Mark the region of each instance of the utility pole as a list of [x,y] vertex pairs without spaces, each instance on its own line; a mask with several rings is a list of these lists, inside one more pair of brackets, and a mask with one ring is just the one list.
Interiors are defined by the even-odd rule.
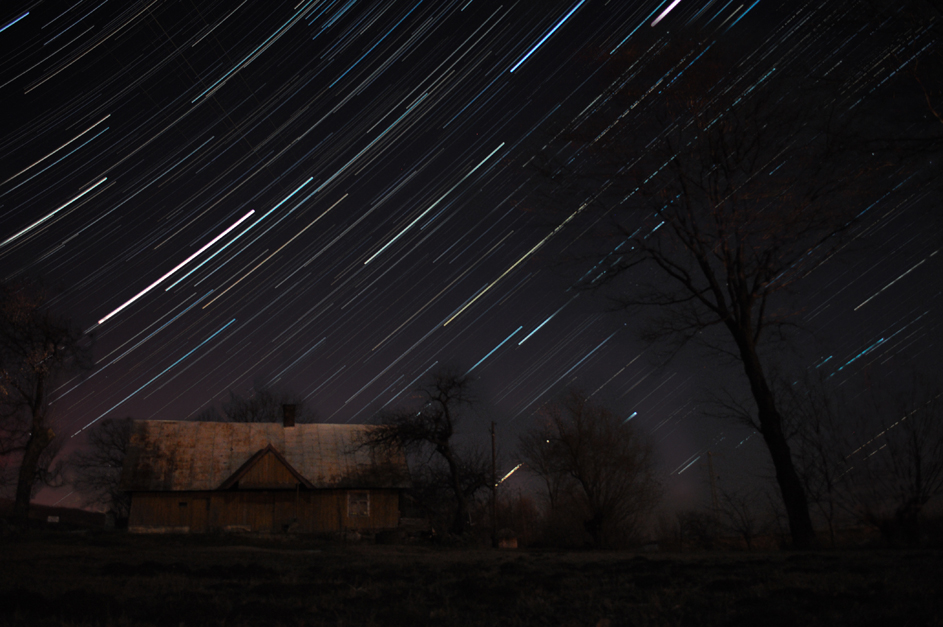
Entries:
[[497,488],[496,465],[496,424],[493,420],[491,423],[491,449],[492,457],[491,490],[491,516],[492,538],[492,545],[497,546],[496,511],[496,492]]
[[713,465],[713,454],[711,451],[707,451],[708,460],[709,480],[710,491],[713,511],[715,515],[719,512],[719,502],[716,481],[716,477]]

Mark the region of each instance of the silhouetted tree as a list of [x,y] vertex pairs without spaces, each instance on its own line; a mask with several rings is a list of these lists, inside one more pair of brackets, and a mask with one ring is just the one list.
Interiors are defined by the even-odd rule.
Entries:
[[[916,104],[927,112],[939,126],[943,127],[943,55],[943,5],[937,0],[864,0],[864,10],[857,13],[858,18],[872,25],[879,24],[890,31],[897,45],[892,50],[893,59],[900,69],[894,91],[899,91],[900,85],[916,89],[918,96]],[[896,139],[917,141],[938,153],[943,144],[943,135],[936,133],[930,136],[909,133]],[[860,28],[861,24],[851,24],[852,28]]]
[[938,383],[915,374],[896,394],[882,388],[856,391],[849,384],[839,388],[825,379],[798,382],[788,399],[792,421],[790,431],[800,473],[812,502],[828,524],[833,544],[837,519],[842,516],[874,526],[890,541],[917,544],[921,539],[920,519],[928,503],[943,493],[943,397]]
[[921,518],[928,503],[943,493],[943,396],[938,383],[922,381],[918,376],[909,389],[895,396],[875,392],[862,398],[858,409],[848,422],[853,428],[847,432],[847,445],[843,459],[834,461],[847,469],[841,479],[855,510],[866,521],[876,525],[888,541],[918,544],[922,541]]
[[486,458],[481,449],[473,447],[459,447],[455,453],[458,462],[460,491],[464,496],[466,512],[462,524],[461,531],[457,531],[456,516],[458,510],[455,488],[449,465],[441,455],[413,451],[410,459],[412,469],[411,476],[411,487],[406,494],[416,505],[424,518],[432,523],[432,531],[446,530],[459,535],[465,532],[469,522],[474,520],[474,513],[490,477],[490,458]]
[[123,464],[128,450],[132,421],[130,417],[120,419],[106,418],[89,428],[86,448],[73,452],[67,463],[71,478],[70,482],[77,491],[85,495],[84,506],[102,506],[115,513],[118,518],[127,518],[130,511],[130,493],[121,490],[119,486]]
[[720,491],[718,515],[723,526],[730,532],[742,538],[748,550],[752,550],[754,540],[763,531],[762,514],[760,506],[762,499],[758,491],[745,489],[737,490],[722,490]]
[[283,405],[294,405],[296,413],[295,420],[298,424],[317,422],[317,415],[306,407],[303,400],[290,391],[256,382],[247,395],[240,395],[230,389],[228,398],[222,402],[219,409],[212,407],[205,409],[196,416],[196,421],[217,421],[258,423],[283,422]]
[[841,517],[854,512],[854,505],[849,499],[847,486],[849,466],[846,455],[852,450],[849,446],[849,434],[854,431],[859,418],[851,418],[855,411],[837,390],[829,388],[827,377],[821,374],[817,376],[805,376],[791,384],[780,384],[779,394],[788,417],[786,431],[794,451],[798,471],[813,510],[825,523],[828,530],[830,544],[835,547],[837,526]]
[[538,425],[520,438],[519,451],[528,469],[544,481],[553,520],[554,510],[573,507],[596,546],[610,545],[637,532],[641,523],[656,505],[659,494],[651,446],[632,425],[577,390],[571,390],[563,397],[544,406],[541,410]]
[[676,514],[679,543],[680,548],[690,547],[698,549],[709,550],[716,548],[720,534],[721,528],[720,522],[716,513],[702,510],[684,510]]
[[[413,405],[382,413],[376,419],[379,425],[362,445],[374,447],[399,447],[426,466],[417,474],[428,479],[424,484],[425,490],[433,492],[445,490],[450,494],[454,507],[450,531],[458,536],[465,532],[469,516],[469,501],[477,492],[490,485],[490,465],[485,463],[484,456],[472,449],[460,446],[454,439],[464,416],[477,401],[471,390],[472,379],[454,370],[442,369],[433,373],[427,382],[416,391]],[[439,459],[444,467],[439,467],[433,462],[434,458]]]
[[49,457],[55,439],[49,407],[50,393],[61,376],[91,368],[90,349],[81,343],[82,332],[67,320],[48,310],[45,293],[37,286],[26,283],[0,285],[0,456],[14,459],[18,466],[13,518],[25,525],[33,490],[38,482],[51,482],[56,469]]
[[[744,68],[711,70],[723,60],[709,62],[705,44],[661,49],[670,58],[653,75],[661,89],[635,88],[632,72],[644,72],[634,65],[614,83],[614,91],[574,120],[547,149],[554,152],[542,169],[551,184],[550,203],[566,203],[570,221],[580,214],[587,219],[586,256],[595,263],[580,284],[587,289],[606,288],[616,305],[634,317],[644,309],[649,315],[642,336],[649,340],[670,340],[677,349],[695,339],[738,364],[752,400],[751,417],[769,452],[796,546],[808,546],[815,537],[804,487],[796,470],[766,361],[775,342],[788,340],[797,310],[789,299],[802,280],[840,249],[868,209],[890,186],[888,175],[893,169],[881,155],[873,159],[837,139],[851,134],[837,131],[852,122],[837,115],[841,90],[831,85],[802,84],[777,74],[737,76],[742,82],[720,89],[712,79]],[[684,70],[704,53],[697,67]]]

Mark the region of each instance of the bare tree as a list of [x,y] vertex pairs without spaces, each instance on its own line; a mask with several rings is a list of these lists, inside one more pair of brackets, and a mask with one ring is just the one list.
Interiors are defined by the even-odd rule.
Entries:
[[915,544],[921,542],[920,518],[927,504],[943,493],[943,395],[937,384],[917,382],[907,393],[887,403],[872,397],[866,401],[871,411],[861,411],[853,433],[858,439],[851,445],[856,447],[846,454],[844,461],[848,468],[844,477],[851,497],[864,519],[878,525],[889,540]]
[[262,383],[257,381],[245,396],[230,390],[227,399],[221,403],[220,408],[211,407],[198,414],[194,420],[201,421],[219,421],[256,423],[281,422],[283,418],[283,405],[292,405],[296,407],[296,424],[317,422],[317,414],[305,407],[304,401],[292,392]]
[[49,454],[55,438],[49,406],[49,396],[57,381],[64,375],[91,368],[90,349],[81,343],[82,334],[73,324],[48,310],[45,293],[34,285],[20,283],[0,286],[0,456],[11,458],[18,464],[16,489],[13,515],[22,525],[27,520],[30,501],[37,482],[52,482],[55,468]]
[[888,381],[879,389],[857,390],[843,386],[844,393],[826,379],[801,380],[785,398],[790,410],[789,434],[796,453],[797,466],[814,508],[828,524],[831,540],[834,545],[837,522],[842,518],[855,520],[874,526],[890,541],[914,544],[921,540],[920,519],[926,505],[943,492],[943,396],[937,383],[915,374],[897,395],[887,392]]
[[786,431],[794,451],[797,468],[813,510],[828,528],[830,546],[836,546],[836,532],[840,519],[853,513],[854,507],[847,490],[849,465],[846,456],[853,449],[849,445],[849,434],[854,431],[857,419],[849,419],[849,414],[860,416],[838,390],[830,388],[826,376],[820,375],[802,377],[792,385],[779,385],[779,395],[786,409],[787,422]]
[[[902,69],[898,82],[917,89],[921,103],[939,126],[943,126],[943,83],[940,78],[943,67],[943,6],[937,0],[864,0],[864,11],[859,12],[860,18],[874,24],[889,25],[897,44],[892,51],[896,64]],[[916,140],[939,151],[943,137],[939,133],[929,136],[913,136],[905,139]],[[860,23],[851,26],[860,28]]]
[[720,522],[715,512],[693,509],[676,512],[678,542],[679,548],[691,547],[704,550],[714,550],[717,546],[720,534]]
[[448,463],[439,454],[420,453],[416,452],[411,457],[412,467],[411,486],[406,495],[413,500],[424,518],[430,521],[433,532],[444,528],[456,534],[464,533],[466,525],[474,519],[473,515],[479,500],[490,480],[490,459],[485,456],[481,449],[473,447],[458,447],[454,453],[458,461],[460,490],[464,497],[466,513],[462,523],[462,532],[456,531],[456,515],[458,510],[454,484]]
[[545,405],[541,411],[541,423],[521,437],[519,449],[528,469],[543,478],[551,508],[575,507],[595,546],[611,545],[619,539],[638,531],[640,525],[656,504],[659,493],[654,467],[652,448],[632,425],[577,390],[571,390],[560,399]]
[[759,491],[743,489],[734,491],[721,489],[719,503],[719,514],[722,524],[726,529],[742,538],[748,551],[753,550],[753,543],[756,538],[763,530],[762,513],[757,505],[762,499]]
[[[371,432],[363,445],[374,447],[399,447],[427,466],[422,472],[429,477],[428,489],[434,491],[445,487],[451,497],[454,507],[450,531],[458,536],[465,532],[469,516],[469,501],[478,491],[490,486],[490,468],[480,453],[476,454],[474,450],[461,447],[454,439],[464,416],[477,401],[471,390],[472,379],[455,370],[441,369],[431,375],[430,380],[416,391],[415,404],[378,415],[379,428]],[[437,467],[433,460],[438,459],[445,468]]]
[[75,451],[67,462],[72,486],[86,497],[84,502],[85,506],[101,506],[115,513],[118,518],[127,518],[130,511],[130,493],[121,490],[119,485],[122,469],[129,445],[132,421],[130,417],[121,419],[105,418],[89,430],[87,448]]
[[[549,147],[556,151],[542,170],[552,183],[552,203],[567,202],[571,220],[579,213],[588,218],[585,256],[596,263],[581,282],[588,289],[606,288],[616,306],[634,317],[646,310],[650,315],[642,336],[650,340],[669,340],[676,349],[695,339],[740,369],[752,402],[750,422],[763,437],[774,468],[795,546],[809,546],[815,537],[804,487],[797,472],[767,367],[771,349],[789,340],[797,310],[791,299],[802,280],[844,246],[848,235],[878,196],[875,191],[890,166],[881,159],[868,160],[835,139],[846,135],[834,131],[849,122],[812,102],[824,96],[818,88],[769,75],[741,77],[755,82],[716,90],[707,79],[709,63],[687,73],[683,70],[707,51],[696,47],[682,50],[659,80],[673,87],[655,95],[623,89],[571,123]],[[813,98],[799,100],[799,93],[814,94]],[[824,101],[839,102],[832,92]],[[627,78],[614,84],[634,84]]]

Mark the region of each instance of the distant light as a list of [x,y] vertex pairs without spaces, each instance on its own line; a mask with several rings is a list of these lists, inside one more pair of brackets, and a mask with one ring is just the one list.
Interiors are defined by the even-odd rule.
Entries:
[[503,477],[500,479],[496,485],[500,485],[502,483],[508,478],[517,470],[524,464],[520,463],[516,466]]

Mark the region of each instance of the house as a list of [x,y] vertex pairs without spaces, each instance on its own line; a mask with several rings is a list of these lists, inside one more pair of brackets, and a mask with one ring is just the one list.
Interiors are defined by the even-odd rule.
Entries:
[[346,530],[374,530],[398,527],[400,494],[410,485],[405,457],[400,451],[386,452],[360,445],[365,434],[376,427],[368,425],[294,424],[294,408],[286,405],[284,423],[237,423],[160,420],[135,421],[119,485],[132,495],[129,524],[131,532],[187,532],[236,531],[313,533]]

